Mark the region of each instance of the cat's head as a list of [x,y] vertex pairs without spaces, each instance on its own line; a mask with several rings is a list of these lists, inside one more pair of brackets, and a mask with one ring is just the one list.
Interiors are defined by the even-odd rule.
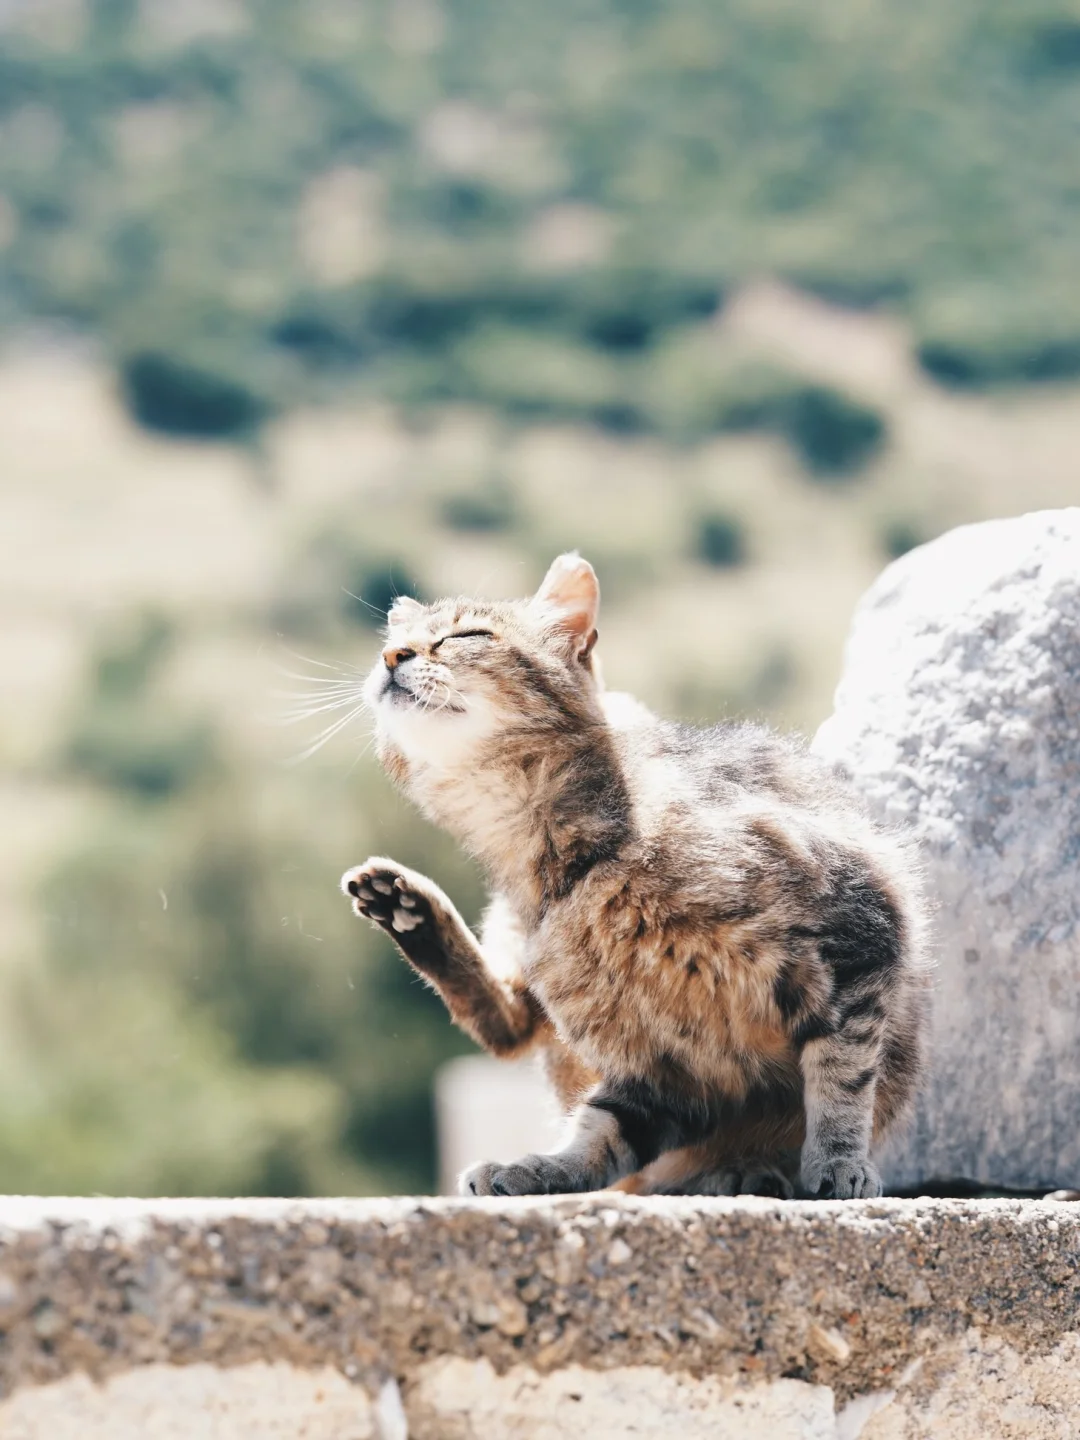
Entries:
[[504,734],[572,728],[595,714],[597,683],[593,655],[600,590],[592,565],[574,553],[557,557],[536,594],[528,600],[496,602],[455,599],[425,604],[401,597],[389,611],[386,644],[365,685],[365,699],[374,716],[379,747],[414,762],[443,767],[466,765],[491,741]]

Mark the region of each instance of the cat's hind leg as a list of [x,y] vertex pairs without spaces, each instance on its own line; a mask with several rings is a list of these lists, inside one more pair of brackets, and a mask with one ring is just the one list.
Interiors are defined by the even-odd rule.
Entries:
[[794,1073],[764,1090],[756,1090],[738,1100],[714,1098],[706,1134],[690,1143],[683,1142],[662,1152],[642,1170],[615,1183],[614,1189],[636,1194],[756,1195],[789,1199],[797,1193],[801,1146],[806,1132],[801,1077]]
[[461,1177],[460,1188],[465,1195],[517,1195],[579,1192],[614,1186],[629,1193],[707,1194],[718,1195],[756,1194],[792,1199],[798,1167],[802,1123],[786,1090],[765,1098],[771,1102],[760,1115],[737,1106],[730,1111],[728,1130],[698,1138],[710,1125],[710,1110],[703,1106],[697,1114],[685,1095],[677,1098],[644,1081],[601,1082],[573,1115],[571,1134],[562,1149],[552,1154],[527,1156],[513,1164],[489,1163],[473,1167]]
[[611,1188],[624,1193],[647,1195],[655,1194],[725,1196],[751,1195],[792,1200],[796,1194],[800,1155],[797,1150],[775,1155],[718,1161],[712,1153],[713,1146],[706,1144],[678,1149],[664,1154],[644,1169],[617,1182]]

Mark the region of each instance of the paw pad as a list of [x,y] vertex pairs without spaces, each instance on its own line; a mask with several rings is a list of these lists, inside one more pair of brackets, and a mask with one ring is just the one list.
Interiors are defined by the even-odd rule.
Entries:
[[399,871],[392,867],[392,862],[376,860],[348,871],[342,878],[342,890],[352,898],[354,913],[370,920],[389,932],[404,936],[424,924],[426,909],[424,900]]

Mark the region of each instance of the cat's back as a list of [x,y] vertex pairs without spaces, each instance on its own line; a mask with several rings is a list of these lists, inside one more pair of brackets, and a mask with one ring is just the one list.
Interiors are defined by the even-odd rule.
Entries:
[[664,883],[689,893],[711,886],[716,869],[741,877],[758,876],[765,892],[786,892],[804,882],[813,893],[867,883],[884,888],[915,926],[920,908],[917,867],[907,843],[872,822],[862,799],[828,766],[810,753],[804,741],[749,722],[724,722],[705,728],[661,720],[642,710],[632,714],[618,737],[636,824],[639,858]]
[[852,801],[831,771],[808,752],[804,743],[750,722],[725,721],[707,727],[664,721],[627,697],[613,695],[607,709],[609,722],[617,734],[629,788],[640,809],[655,820],[667,810],[689,817],[696,810],[703,819],[710,810],[759,805],[791,807],[824,813],[850,809]]
[[705,728],[681,723],[664,725],[657,738],[678,766],[689,776],[703,801],[722,804],[751,797],[815,809],[831,809],[848,801],[834,775],[809,753],[803,741],[750,722],[723,721]]

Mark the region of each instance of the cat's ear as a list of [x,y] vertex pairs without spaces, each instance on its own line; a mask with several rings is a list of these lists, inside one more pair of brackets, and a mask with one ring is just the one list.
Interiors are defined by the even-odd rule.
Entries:
[[387,613],[387,625],[399,625],[416,618],[417,614],[424,609],[423,605],[411,596],[397,596]]
[[557,557],[550,567],[539,589],[531,602],[552,623],[572,640],[577,658],[583,662],[587,659],[597,637],[596,625],[599,603],[599,583],[593,567],[575,551]]

